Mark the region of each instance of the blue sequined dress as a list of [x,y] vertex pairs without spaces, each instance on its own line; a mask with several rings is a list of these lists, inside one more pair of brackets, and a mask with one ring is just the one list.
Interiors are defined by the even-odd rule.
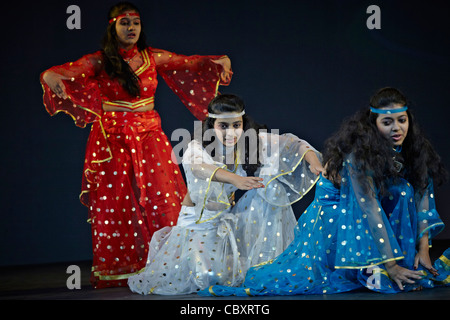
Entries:
[[[411,185],[402,178],[398,184],[391,184],[387,197],[380,197],[373,186],[370,177],[360,174],[349,155],[344,164],[341,177],[340,189],[335,188],[331,181],[321,177],[316,186],[315,199],[299,219],[295,232],[295,239],[282,254],[270,261],[254,266],[248,270],[244,283],[239,287],[213,286],[199,292],[202,296],[243,296],[272,295],[323,294],[345,292],[365,287],[371,290],[384,293],[395,293],[401,290],[389,277],[383,263],[395,260],[402,267],[413,269],[417,243],[423,234],[427,232],[430,240],[443,229],[444,225],[435,209],[435,205],[432,181],[424,193],[415,193]],[[422,269],[423,279],[404,287],[405,292],[420,286],[427,288],[450,284],[450,248],[434,264],[440,275],[434,278],[427,270]]]

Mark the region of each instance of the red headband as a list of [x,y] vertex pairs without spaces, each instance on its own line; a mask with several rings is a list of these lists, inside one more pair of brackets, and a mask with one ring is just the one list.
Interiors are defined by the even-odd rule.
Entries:
[[116,21],[124,17],[128,17],[133,16],[139,17],[141,16],[137,13],[123,13],[125,14],[121,14],[114,18],[110,20],[109,19],[109,24],[111,24],[111,23]]

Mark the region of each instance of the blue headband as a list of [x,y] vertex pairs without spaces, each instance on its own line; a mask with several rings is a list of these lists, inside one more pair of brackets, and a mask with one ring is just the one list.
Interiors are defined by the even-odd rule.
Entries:
[[408,108],[409,107],[405,106],[401,108],[389,109],[378,109],[371,107],[370,106],[370,111],[374,113],[383,114],[389,114],[402,112],[407,110]]

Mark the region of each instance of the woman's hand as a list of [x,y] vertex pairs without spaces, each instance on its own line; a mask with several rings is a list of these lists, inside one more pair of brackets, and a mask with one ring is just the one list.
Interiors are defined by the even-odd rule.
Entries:
[[59,98],[66,99],[68,98],[65,86],[62,80],[70,80],[70,78],[66,77],[54,72],[50,71],[46,71],[43,76],[43,79],[50,88]]
[[306,152],[305,156],[305,160],[310,164],[309,168],[312,173],[316,175],[318,175],[321,173],[325,173],[325,170],[317,156],[311,149],[310,151]]
[[391,263],[386,263],[385,266],[390,278],[397,284],[401,291],[402,289],[403,291],[403,284],[407,283],[412,284],[416,282],[412,279],[416,279],[418,280],[422,279],[421,272],[419,271],[415,271],[404,268],[400,266],[397,263],[393,262],[389,262]]
[[223,57],[217,60],[211,60],[213,63],[221,65],[223,68],[223,69],[220,75],[222,83],[225,84],[229,84],[230,81],[233,73],[231,69],[231,60],[226,56]]
[[235,175],[231,180],[230,182],[236,187],[241,190],[248,190],[256,188],[262,188],[265,186],[260,182],[264,179],[257,177],[244,177],[237,175]]
[[428,252],[418,251],[418,252],[415,257],[414,265],[414,269],[417,269],[419,264],[419,263],[425,268],[434,276],[439,276],[439,274],[437,270],[432,266],[431,260]]
[[254,176],[244,177],[224,169],[220,168],[216,170],[216,172],[212,178],[215,181],[231,184],[241,190],[248,190],[256,188],[261,188],[265,186],[260,182],[264,180],[259,177],[252,177]]
[[431,272],[433,276],[438,276],[439,274],[436,269],[432,266],[431,260],[429,255],[429,251],[428,234],[424,234],[420,239],[418,251],[415,257],[414,264],[414,269],[418,269],[419,263],[430,272]]
[[325,170],[322,165],[318,164],[320,165],[310,165],[310,170],[313,174],[318,175],[321,173],[324,174],[325,172]]

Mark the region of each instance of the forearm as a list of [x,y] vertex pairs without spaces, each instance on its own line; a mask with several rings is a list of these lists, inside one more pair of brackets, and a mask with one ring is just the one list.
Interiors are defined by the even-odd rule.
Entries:
[[212,178],[213,181],[221,182],[224,183],[233,184],[234,180],[234,177],[235,179],[237,175],[229,171],[220,168],[216,170],[216,171]]
[[429,251],[429,239],[427,231],[420,239],[418,245],[418,251]]
[[312,166],[322,166],[322,165],[319,159],[316,154],[313,150],[310,150],[306,152],[305,156],[305,160]]
[[198,165],[194,165],[192,170],[195,177],[205,180],[211,179],[213,181],[232,184],[237,176],[236,174],[211,164],[204,164]]
[[244,177],[220,168],[216,170],[211,180],[224,183],[231,184],[237,188],[241,190],[248,190],[256,188],[261,188],[265,186],[261,182],[263,179],[259,177],[254,177],[252,176],[248,177]]

